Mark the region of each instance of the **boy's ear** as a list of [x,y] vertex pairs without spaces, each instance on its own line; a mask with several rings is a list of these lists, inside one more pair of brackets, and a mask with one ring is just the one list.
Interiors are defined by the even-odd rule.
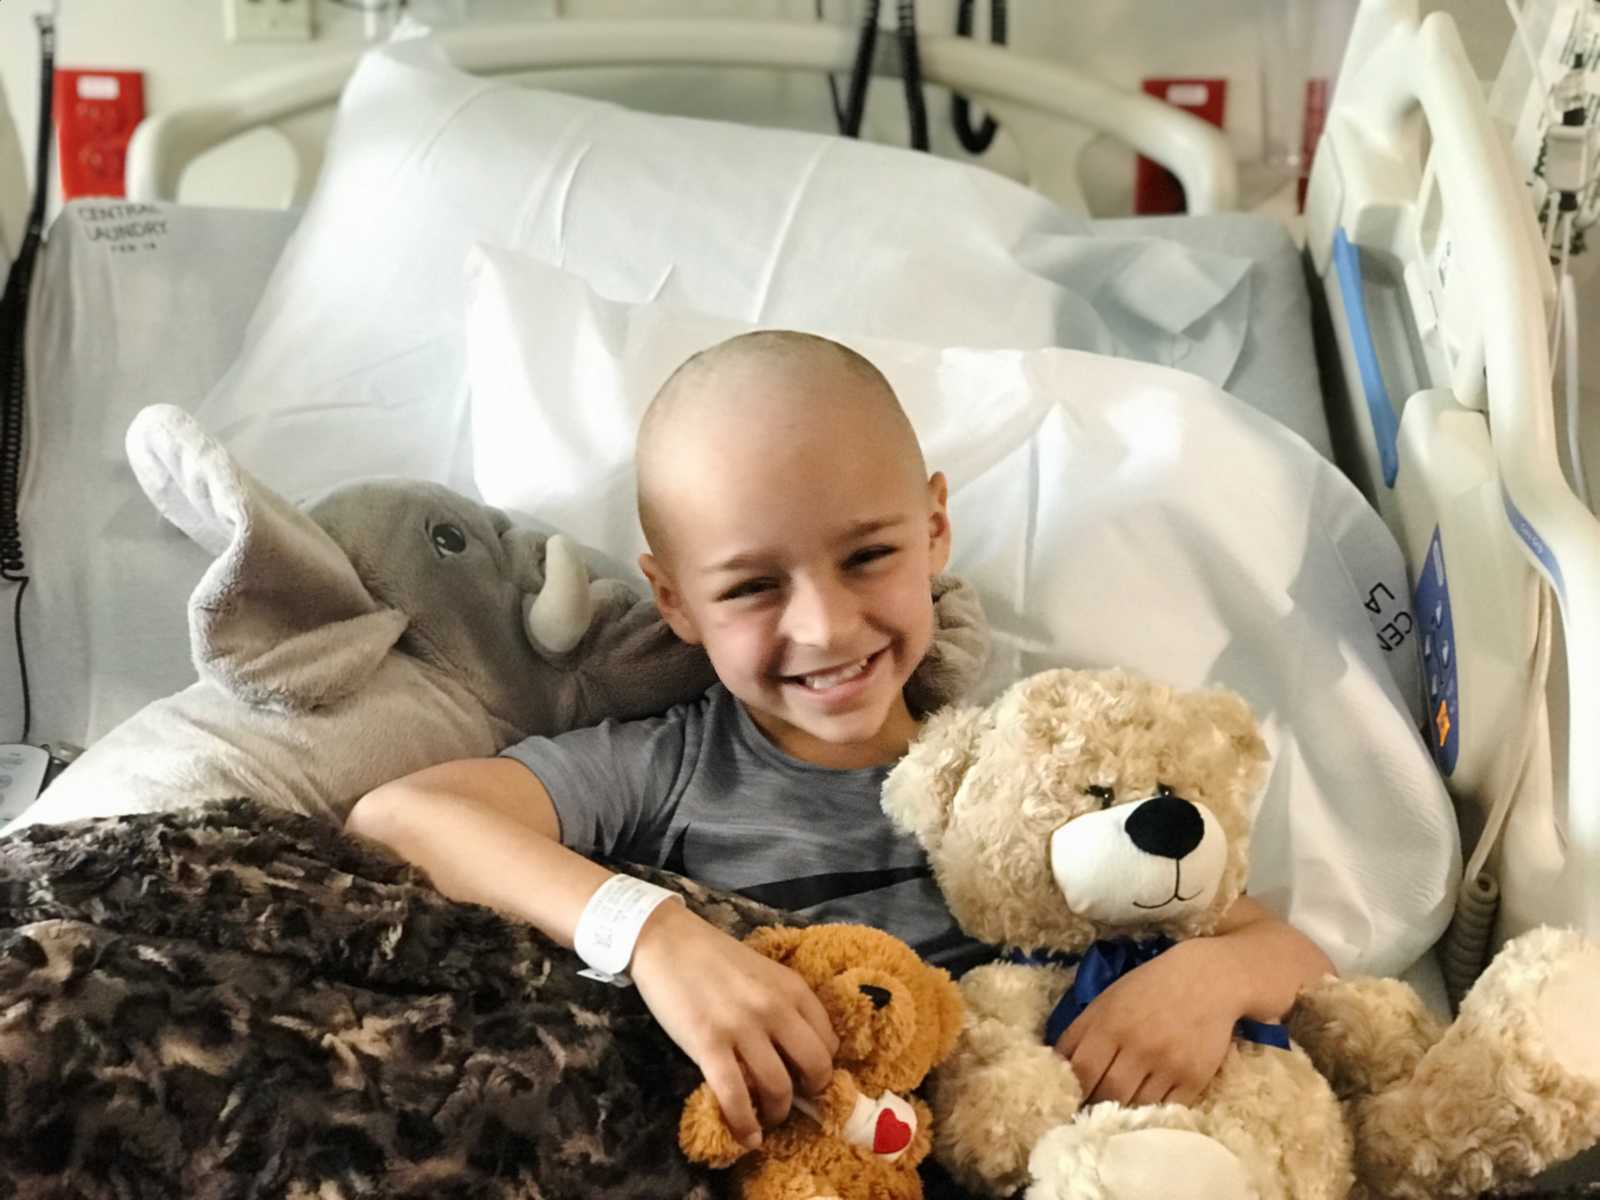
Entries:
[[702,640],[682,601],[681,596],[664,567],[653,555],[646,553],[640,556],[639,565],[649,584],[658,610],[663,618],[680,640],[688,644],[699,645]]
[[935,472],[928,480],[930,557],[930,572],[936,575],[947,567],[951,545],[951,528],[948,510],[948,483],[942,472]]

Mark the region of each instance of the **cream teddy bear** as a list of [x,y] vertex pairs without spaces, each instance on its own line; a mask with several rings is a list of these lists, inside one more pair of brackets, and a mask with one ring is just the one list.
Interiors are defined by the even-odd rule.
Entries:
[[1252,813],[1267,773],[1267,752],[1245,702],[1224,690],[1183,692],[1116,671],[1055,670],[1021,681],[990,706],[937,713],[885,784],[884,809],[923,843],[951,911],[967,934],[1013,951],[1013,959],[974,969],[961,982],[969,1016],[956,1050],[930,1081],[937,1156],[967,1188],[998,1197],[1025,1187],[1028,1200],[1468,1195],[1559,1160],[1600,1139],[1600,1038],[1579,1024],[1600,987],[1600,954],[1575,934],[1541,930],[1507,946],[1465,1001],[1461,1018],[1446,1029],[1407,986],[1388,980],[1326,980],[1303,995],[1290,1022],[1294,1045],[1280,1026],[1241,1028],[1217,1076],[1194,1107],[1083,1105],[1079,1082],[1052,1045],[1096,984],[1180,939],[1208,934],[1244,889]]

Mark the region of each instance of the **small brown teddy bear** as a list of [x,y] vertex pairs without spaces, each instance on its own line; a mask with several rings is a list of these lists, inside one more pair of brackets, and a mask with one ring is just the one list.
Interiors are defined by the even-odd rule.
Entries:
[[1583,994],[1600,992],[1600,956],[1575,935],[1540,930],[1508,946],[1468,996],[1460,1019],[1446,1031],[1411,989],[1393,980],[1326,980],[1303,995],[1290,1023],[1297,1045],[1277,1026],[1241,1027],[1220,1071],[1196,1105],[1082,1106],[1080,1085],[1053,1043],[1098,987],[1176,940],[1210,933],[1245,886],[1251,814],[1267,770],[1267,753],[1246,703],[1226,690],[1183,692],[1121,672],[1055,670],[1021,681],[987,708],[950,709],[933,717],[885,785],[885,811],[924,844],[953,915],[967,934],[1016,952],[1014,960],[978,967],[961,980],[969,1018],[956,1049],[929,1082],[938,1157],[967,1188],[995,1196],[1026,1187],[1028,1200],[1093,1200],[1468,1195],[1571,1155],[1600,1136],[1600,1037],[1582,1030]]
[[734,1194],[746,1200],[915,1200],[923,1194],[917,1168],[932,1146],[931,1114],[921,1099],[907,1095],[951,1052],[963,1022],[960,991],[944,970],[926,964],[902,941],[878,930],[858,925],[833,924],[797,928],[767,927],[753,933],[746,944],[797,971],[812,986],[827,1011],[840,1042],[831,1083],[816,1101],[797,1100],[788,1119],[765,1133],[761,1149],[750,1153],[732,1138],[710,1087],[702,1085],[687,1100],[680,1123],[679,1142],[688,1159],[720,1167],[734,1166]]

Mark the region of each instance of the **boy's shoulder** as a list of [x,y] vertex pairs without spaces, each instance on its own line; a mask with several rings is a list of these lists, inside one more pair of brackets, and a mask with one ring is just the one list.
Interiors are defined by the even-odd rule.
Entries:
[[722,721],[737,718],[739,703],[722,683],[716,682],[697,698],[676,704],[659,719],[680,723]]

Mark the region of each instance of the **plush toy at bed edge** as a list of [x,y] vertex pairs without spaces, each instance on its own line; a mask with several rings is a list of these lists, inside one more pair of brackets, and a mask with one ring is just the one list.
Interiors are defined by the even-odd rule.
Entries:
[[492,755],[521,735],[556,732],[603,719],[651,714],[699,694],[713,680],[703,653],[676,640],[653,609],[619,580],[590,580],[575,550],[562,539],[515,528],[505,515],[432,483],[383,478],[341,486],[303,511],[252,477],[183,410],[162,404],[140,411],[126,434],[127,455],[141,486],[160,513],[215,557],[188,602],[191,655],[200,679],[187,689],[147,705],[93,744],[14,825],[171,809],[239,795],[341,822],[355,799],[381,783],[448,759]]
[[978,967],[961,979],[970,1019],[952,1055],[930,1078],[936,1158],[979,1194],[1006,1195],[1025,1186],[1028,1200],[1181,1200],[1192,1197],[1316,1200],[1353,1195],[1391,1200],[1470,1196],[1562,1160],[1600,1139],[1600,1039],[1587,1015],[1600,988],[1600,951],[1572,931],[1535,930],[1506,945],[1468,995],[1453,1026],[1433,1018],[1413,989],[1395,980],[1327,978],[1303,992],[1284,1027],[1242,1022],[1220,1071],[1196,1105],[1082,1106],[1080,1084],[1053,1045],[1077,1013],[1118,976],[1177,940],[1209,933],[1243,890],[1254,803],[1266,776],[1267,752],[1246,703],[1225,690],[1183,692],[1116,671],[1054,670],[1020,681],[987,708],[952,708],[934,716],[885,784],[885,811],[926,846],[940,889],[965,933],[1016,952],[1011,960]]
[[789,1200],[796,1197],[827,1197],[833,1200],[916,1200],[923,1194],[917,1168],[933,1144],[926,1103],[909,1094],[953,1048],[964,1018],[959,989],[944,970],[925,963],[903,942],[877,929],[852,924],[826,924],[802,928],[764,927],[746,938],[746,944],[796,971],[816,992],[840,1041],[833,1078],[814,1101],[799,1100],[784,1123],[766,1131],[760,1149],[749,1152],[732,1138],[710,1086],[703,1084],[687,1099],[679,1126],[679,1143],[690,1161],[734,1168],[734,1195],[741,1200]]
[[[516,528],[506,515],[435,484],[398,478],[347,483],[302,511],[251,476],[183,410],[162,404],[141,411],[126,434],[127,456],[144,491],[161,514],[215,557],[188,602],[191,651],[199,682],[146,706],[95,743],[9,827],[180,808],[237,796],[341,822],[360,795],[381,784],[439,762],[494,754],[521,737],[654,714],[702,694],[715,678],[702,649],[678,641],[649,601],[617,579],[591,579],[567,539]],[[913,703],[928,710],[967,691],[986,662],[989,634],[971,587],[944,576],[935,585],[938,631],[933,649],[907,688]]]

